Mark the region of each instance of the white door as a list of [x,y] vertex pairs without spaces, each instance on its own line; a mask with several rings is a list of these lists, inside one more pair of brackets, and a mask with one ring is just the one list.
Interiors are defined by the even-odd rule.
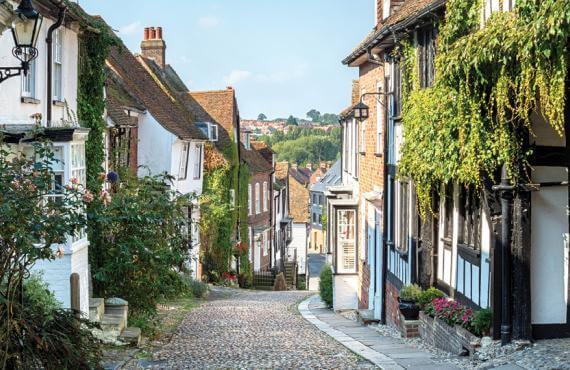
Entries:
[[257,240],[256,240],[254,244],[255,246],[254,269],[254,271],[260,271],[261,265],[260,267],[261,257],[261,241]]
[[[568,186],[544,186],[532,194],[531,213],[531,306],[532,324],[565,324],[567,320],[568,294],[568,246],[567,239],[569,230],[568,219]],[[533,183],[539,183],[568,181],[568,173],[566,168],[558,167],[536,167],[533,174]]]

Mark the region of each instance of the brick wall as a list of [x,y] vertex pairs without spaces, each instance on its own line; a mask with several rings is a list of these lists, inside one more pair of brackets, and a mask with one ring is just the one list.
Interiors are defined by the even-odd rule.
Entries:
[[385,296],[386,302],[385,301],[386,309],[386,324],[399,329],[400,329],[401,322],[400,317],[398,297],[399,290],[389,281],[386,281],[386,298]]
[[370,272],[370,266],[366,263],[360,262],[359,270],[361,271],[360,278],[360,282],[359,305],[359,309],[369,309],[369,302]]
[[423,341],[431,345],[446,351],[457,355],[461,354],[467,350],[469,354],[473,354],[479,342],[479,338],[478,338],[461,327],[457,326],[453,327],[438,319],[434,319],[422,312],[420,314],[420,324],[419,329],[420,335]]
[[[253,228],[271,228],[271,209],[272,205],[271,192],[271,175],[269,172],[256,173],[251,176],[250,183],[252,191],[251,208],[252,214],[248,216],[248,225]],[[262,271],[270,268],[270,258],[272,245],[270,238],[269,242],[268,253],[264,255],[263,248],[263,241],[262,241],[260,267]],[[267,181],[268,191],[270,196],[267,202],[267,211],[264,210],[263,197],[263,183]],[[259,183],[260,207],[261,213],[256,215],[256,196],[255,185]],[[255,246],[252,240],[250,240],[250,245]],[[255,258],[255,253],[252,253],[253,258]],[[269,239],[271,236],[271,232],[270,230]],[[265,236],[264,235],[262,240],[264,240]]]

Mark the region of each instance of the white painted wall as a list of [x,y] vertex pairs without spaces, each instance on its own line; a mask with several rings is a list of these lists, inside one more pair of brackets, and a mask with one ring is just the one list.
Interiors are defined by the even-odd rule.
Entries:
[[161,126],[148,111],[146,114],[142,115],[139,121],[138,133],[139,137],[138,150],[138,158],[139,170],[139,176],[145,176],[149,174],[170,173],[171,169],[172,153],[172,145],[175,140],[175,136]]
[[[37,46],[39,55],[36,60],[36,81],[35,88],[36,94],[35,98],[39,100],[38,104],[21,103],[21,91],[22,81],[21,77],[13,77],[3,82],[0,89],[0,124],[30,124],[34,123],[30,116],[37,113],[41,113],[45,124],[47,108],[47,46],[45,41],[47,36],[47,30],[54,22],[49,19],[44,19],[38,40]],[[73,30],[62,26],[63,38],[63,72],[63,94],[71,111],[77,112],[78,64],[78,50],[79,46],[77,30]],[[0,66],[19,66],[20,62],[11,54],[14,46],[13,38],[10,30],[5,30],[0,37]],[[68,120],[65,108],[52,105],[52,122],[55,127],[62,118]]]
[[335,311],[350,310],[354,310],[358,309],[358,297],[357,293],[359,284],[359,279],[358,275],[333,275],[333,308]]
[[[532,324],[562,324],[567,322],[569,252],[567,238],[569,231],[567,210],[568,206],[568,188],[564,186],[543,188],[536,192],[532,192],[531,233],[531,310]],[[566,168],[552,167],[535,167],[532,177],[534,183],[547,182],[568,181],[568,173]]]
[[[193,193],[201,196],[203,188],[203,169],[204,147],[200,159],[195,154],[197,145],[203,145],[203,143],[198,141],[191,141],[189,146],[190,154],[188,159],[187,172],[187,176],[185,180],[179,180],[179,173],[180,163],[182,159],[182,149],[185,142],[177,138],[172,145],[171,156],[172,160],[170,166],[170,174],[175,178],[174,185],[174,189],[182,194],[186,194]],[[196,179],[194,177],[194,167],[197,162],[201,163],[200,177]]]
[[288,248],[289,257],[293,257],[295,249],[297,251],[298,273],[301,274],[306,274],[307,270],[306,261],[307,261],[308,233],[307,228],[307,224],[303,223],[293,223],[292,230],[292,240]]

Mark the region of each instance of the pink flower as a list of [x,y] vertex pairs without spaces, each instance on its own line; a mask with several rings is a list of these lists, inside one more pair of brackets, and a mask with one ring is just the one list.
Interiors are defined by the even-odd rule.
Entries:
[[87,189],[83,195],[83,201],[87,203],[91,203],[94,199],[94,195],[88,190]]
[[70,178],[70,183],[78,185],[76,184],[79,184],[79,180],[76,178]]

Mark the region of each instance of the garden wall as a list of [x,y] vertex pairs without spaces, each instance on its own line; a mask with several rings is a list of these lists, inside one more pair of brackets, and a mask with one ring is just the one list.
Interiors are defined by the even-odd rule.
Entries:
[[463,328],[459,326],[450,326],[438,318],[433,318],[421,311],[419,319],[420,323],[419,331],[421,338],[427,343],[440,349],[459,355],[472,355],[480,343],[480,339]]

